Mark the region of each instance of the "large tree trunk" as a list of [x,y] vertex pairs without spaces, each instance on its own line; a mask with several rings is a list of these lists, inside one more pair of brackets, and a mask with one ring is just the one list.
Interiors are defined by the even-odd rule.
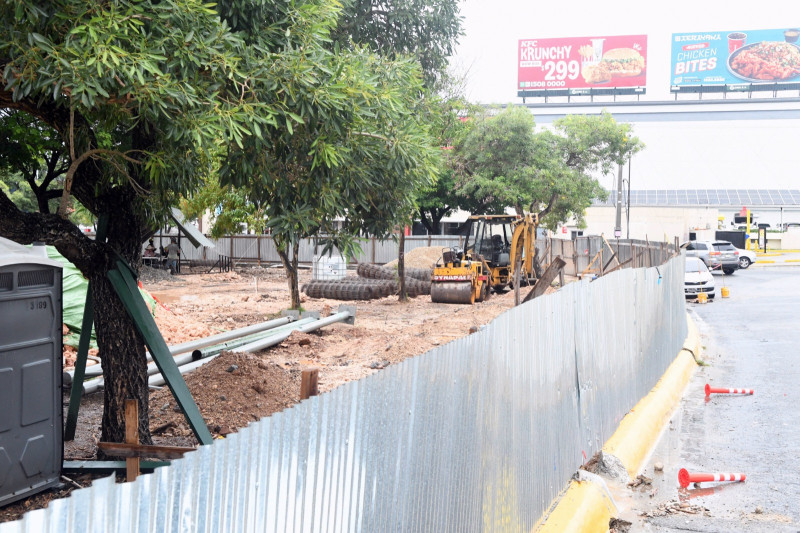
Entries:
[[100,356],[103,361],[103,376],[105,381],[104,400],[104,409],[102,421],[102,440],[106,442],[122,442],[125,436],[124,405],[126,399],[137,399],[139,409],[139,434],[141,443],[150,444],[152,441],[149,426],[147,364],[143,342],[110,282],[103,273],[99,273],[91,278],[95,325]]

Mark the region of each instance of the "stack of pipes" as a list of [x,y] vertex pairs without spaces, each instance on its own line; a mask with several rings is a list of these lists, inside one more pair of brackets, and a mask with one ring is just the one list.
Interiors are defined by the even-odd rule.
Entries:
[[[170,346],[169,350],[182,374],[192,371],[216,358],[224,351],[231,351],[239,353],[259,351],[280,343],[295,331],[307,333],[337,322],[353,323],[355,315],[355,307],[341,306],[337,313],[325,318],[314,316],[289,316],[218,334],[193,341]],[[104,385],[101,365],[94,365],[86,368],[86,377],[90,379],[84,383],[83,394],[93,393],[101,389]],[[165,383],[164,379],[149,353],[147,353],[148,386],[157,387]],[[72,384],[74,370],[65,370],[63,375],[64,385]]]

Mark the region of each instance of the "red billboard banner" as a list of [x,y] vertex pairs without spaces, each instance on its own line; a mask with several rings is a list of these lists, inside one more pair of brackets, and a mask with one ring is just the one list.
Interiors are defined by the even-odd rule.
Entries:
[[572,38],[526,39],[519,40],[518,59],[518,91],[530,93],[566,89],[641,87],[646,86],[647,35],[626,35],[624,36],[599,36]]

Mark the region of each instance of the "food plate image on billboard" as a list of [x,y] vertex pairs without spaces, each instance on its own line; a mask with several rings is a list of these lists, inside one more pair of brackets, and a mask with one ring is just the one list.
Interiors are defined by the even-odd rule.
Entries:
[[518,96],[535,96],[560,93],[568,94],[573,90],[577,95],[582,90],[592,90],[602,88],[616,90],[616,94],[643,94],[646,85],[647,35],[625,35],[621,36],[596,36],[572,38],[519,39],[518,58]]
[[752,90],[759,90],[759,85],[766,85],[770,88],[793,88],[800,80],[800,28],[790,27],[781,29],[761,30],[739,30],[673,34],[671,54],[671,92],[678,92],[698,87],[718,87],[720,91],[732,86],[739,88],[743,83]]

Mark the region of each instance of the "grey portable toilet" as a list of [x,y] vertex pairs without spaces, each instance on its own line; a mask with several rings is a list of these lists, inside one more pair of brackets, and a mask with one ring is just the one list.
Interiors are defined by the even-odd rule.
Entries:
[[60,263],[0,236],[0,506],[37,493],[59,482],[63,460],[61,379],[62,375],[62,268]]

